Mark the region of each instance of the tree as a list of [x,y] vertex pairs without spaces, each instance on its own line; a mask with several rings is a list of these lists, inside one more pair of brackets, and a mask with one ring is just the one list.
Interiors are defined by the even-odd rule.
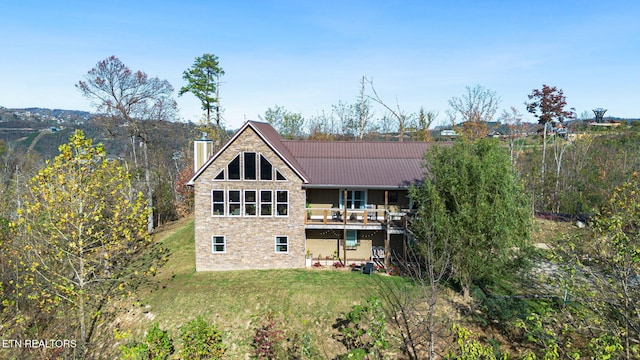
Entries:
[[431,141],[431,135],[428,129],[438,116],[438,112],[433,110],[425,111],[424,108],[420,108],[417,118],[416,127],[416,131],[415,137],[417,141],[422,141],[426,142]]
[[592,233],[585,245],[570,243],[558,250],[562,264],[572,264],[567,268],[571,270],[569,278],[574,282],[569,288],[579,300],[580,304],[591,310],[598,318],[593,323],[601,325],[588,330],[592,333],[596,329],[621,340],[627,359],[638,358],[640,349],[640,290],[638,283],[640,276],[640,189],[640,178],[636,172],[629,179],[614,189],[609,198],[607,204],[595,218],[592,224]]
[[285,138],[289,139],[293,139],[302,135],[302,129],[303,129],[305,120],[300,113],[294,113],[281,106],[275,105],[275,108],[268,108],[265,112],[264,118],[259,115],[260,119],[269,123]]
[[[534,89],[532,93],[528,95],[529,103],[525,102],[527,110],[537,118],[539,123],[543,126],[543,151],[542,156],[541,179],[542,184],[545,184],[546,168],[547,126],[557,122],[561,126],[565,119],[571,119],[575,117],[574,110],[565,110],[566,100],[562,90],[555,87],[550,87],[543,83],[542,89]],[[560,162],[556,161],[557,166],[560,167]],[[556,151],[556,159],[558,159],[558,151]],[[541,196],[544,198],[544,191]]]
[[221,114],[219,102],[219,80],[221,76],[225,74],[224,70],[220,67],[217,56],[210,54],[205,54],[196,58],[192,67],[183,72],[183,79],[189,83],[178,91],[179,97],[185,93],[190,92],[199,99],[202,105],[202,110],[206,110],[206,116],[207,126],[211,126],[211,111],[215,109],[216,117],[216,125],[219,130],[221,127]]
[[524,141],[522,138],[522,134],[524,130],[522,122],[523,116],[516,108],[512,106],[509,111],[503,110],[500,119],[506,126],[508,130],[508,139],[510,158],[512,166],[516,166],[519,157],[524,145]]
[[44,312],[62,315],[70,319],[67,325],[69,333],[65,335],[78,341],[77,356],[84,357],[110,298],[129,281],[137,276],[127,271],[137,255],[151,240],[146,230],[146,220],[149,212],[144,195],[133,190],[130,183],[131,177],[122,166],[109,160],[102,145],[95,145],[78,130],[71,137],[68,144],[60,146],[60,154],[30,181],[28,198],[19,212],[18,226],[21,231],[23,246],[21,250],[24,256],[22,260],[27,272],[24,283],[33,285],[29,292],[25,289],[25,297]]
[[174,119],[177,104],[172,97],[173,88],[168,81],[148,77],[144,72],[138,71],[134,72],[127,68],[115,55],[101,61],[85,75],[85,81],[79,81],[76,87],[86,97],[92,100],[95,104],[97,112],[107,114],[109,121],[107,125],[110,130],[122,128],[127,129],[133,143],[131,148],[136,149],[135,143],[139,141],[142,150],[147,199],[149,208],[148,231],[152,231],[154,227],[153,206],[153,191],[148,154],[149,134],[149,127],[153,125],[153,121]]
[[451,98],[448,102],[452,110],[448,112],[451,122],[455,125],[458,120],[459,115],[462,128],[462,133],[473,139],[481,138],[486,136],[488,132],[488,122],[492,121],[500,102],[500,98],[495,92],[480,85],[472,87],[466,86],[466,93],[459,98],[455,97]]
[[413,118],[413,114],[406,113],[405,111],[401,109],[397,101],[396,102],[396,107],[395,109],[390,106],[381,99],[373,85],[373,79],[368,79],[373,95],[368,97],[385,108],[389,115],[383,115],[388,119],[384,121],[387,121],[392,118],[396,121],[397,128],[399,137],[397,141],[403,141],[406,130],[411,127],[411,123]]
[[530,212],[521,185],[511,168],[509,158],[496,142],[489,139],[482,139],[475,142],[461,141],[450,147],[432,147],[425,155],[426,180],[421,184],[414,185],[411,190],[424,223],[433,226],[432,234],[436,240],[447,239],[451,253],[449,257],[453,279],[459,283],[465,297],[469,297],[471,286],[474,282],[495,283],[526,265],[529,245]]

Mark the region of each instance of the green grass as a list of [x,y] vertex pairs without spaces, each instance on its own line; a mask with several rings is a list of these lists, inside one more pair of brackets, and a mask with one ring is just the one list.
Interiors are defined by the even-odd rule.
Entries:
[[[228,347],[229,358],[241,358],[251,351],[250,346],[254,330],[262,316],[270,312],[283,321],[283,330],[292,333],[312,333],[317,347],[330,355],[335,354],[337,344],[330,338],[333,331],[331,326],[342,313],[350,311],[352,306],[363,303],[369,296],[376,294],[376,290],[381,281],[404,281],[400,278],[377,274],[369,276],[343,269],[309,269],[203,272],[195,273],[193,220],[157,238],[157,242],[169,250],[168,261],[158,272],[152,284],[140,288],[137,295],[142,304],[141,310],[132,320],[131,328],[138,337],[156,320],[163,329],[170,329],[176,337],[179,326],[200,315],[217,326],[224,334],[224,340]],[[153,321],[144,316],[143,311],[154,315]]]

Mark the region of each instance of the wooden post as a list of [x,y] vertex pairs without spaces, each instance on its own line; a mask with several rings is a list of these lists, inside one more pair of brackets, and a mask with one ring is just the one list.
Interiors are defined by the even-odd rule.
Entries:
[[389,215],[389,205],[388,201],[389,197],[389,191],[385,189],[385,212],[386,236],[384,246],[384,264],[386,271],[390,271],[390,229],[391,219]]
[[347,190],[345,189],[343,193],[344,210],[343,215],[343,246],[344,264],[346,267],[347,263],[347,250],[346,252],[347,231],[346,227],[347,223]]

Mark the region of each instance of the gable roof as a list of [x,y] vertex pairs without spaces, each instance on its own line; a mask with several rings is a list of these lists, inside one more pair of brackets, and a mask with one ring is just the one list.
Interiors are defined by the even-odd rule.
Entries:
[[250,128],[273,150],[305,183],[308,182],[307,177],[302,170],[302,168],[297,162],[295,158],[282,143],[282,138],[269,124],[253,121],[247,121],[226,143],[197,170],[193,177],[187,182],[187,185],[194,185],[195,181],[208,167],[218,157],[248,128]]
[[421,165],[423,155],[433,143],[417,142],[348,141],[328,141],[284,140],[270,124],[261,122],[247,121],[222,148],[201,167],[187,184],[191,186],[204,170],[242,133],[250,126],[261,138],[303,181],[305,187],[337,187],[402,188],[423,178],[425,173]]

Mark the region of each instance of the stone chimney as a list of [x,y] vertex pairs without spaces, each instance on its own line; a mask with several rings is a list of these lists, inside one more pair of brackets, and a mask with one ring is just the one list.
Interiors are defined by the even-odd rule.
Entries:
[[207,138],[207,132],[202,132],[202,137],[194,142],[194,171],[197,172],[213,154],[213,141]]

